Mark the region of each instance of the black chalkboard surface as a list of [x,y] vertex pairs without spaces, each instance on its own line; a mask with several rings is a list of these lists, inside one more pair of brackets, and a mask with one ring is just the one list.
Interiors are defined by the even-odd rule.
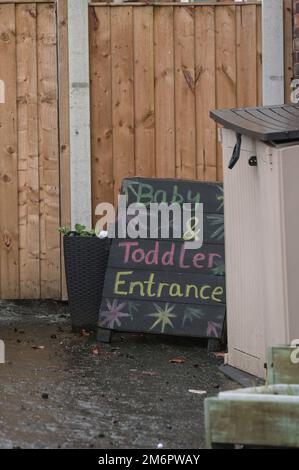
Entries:
[[224,241],[223,188],[222,183],[209,183],[194,181],[140,178],[123,180],[122,192],[127,198],[127,204],[142,203],[147,206],[151,203],[203,203],[203,247],[195,250],[186,250],[184,240],[171,238],[167,239],[121,239],[115,238],[112,243],[99,318],[99,340],[109,339],[109,332],[114,331],[143,332],[172,335],[219,339],[222,335],[225,317],[225,264]]

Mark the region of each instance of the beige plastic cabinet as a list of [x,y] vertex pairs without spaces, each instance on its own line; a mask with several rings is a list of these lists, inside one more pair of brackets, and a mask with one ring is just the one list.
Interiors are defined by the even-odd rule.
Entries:
[[[228,364],[259,377],[265,378],[266,349],[270,346],[288,344],[293,340],[299,338],[299,109],[295,106],[279,107],[253,108],[244,110],[216,111],[212,113],[215,120],[227,127],[221,131],[223,151],[225,212],[226,266],[228,338]],[[236,132],[241,136],[240,149],[236,149]],[[230,169],[233,151],[235,165]]]

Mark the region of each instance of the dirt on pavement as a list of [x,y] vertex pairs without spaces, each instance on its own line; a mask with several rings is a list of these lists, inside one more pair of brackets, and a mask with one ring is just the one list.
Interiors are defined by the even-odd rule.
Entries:
[[50,448],[155,449],[162,446],[168,449],[198,449],[204,447],[204,422],[203,405],[205,397],[217,395],[220,390],[237,388],[236,384],[225,377],[218,369],[217,360],[208,357],[205,342],[188,339],[147,335],[115,334],[111,345],[98,345],[94,336],[84,332],[80,335],[72,334],[67,305],[62,303],[46,302],[8,302],[0,301],[0,339],[4,340],[6,351],[6,364],[0,364],[0,448]]

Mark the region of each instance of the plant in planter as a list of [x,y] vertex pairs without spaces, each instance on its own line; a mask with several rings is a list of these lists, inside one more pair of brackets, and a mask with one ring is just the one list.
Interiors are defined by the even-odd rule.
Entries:
[[74,231],[64,226],[59,229],[63,236],[64,244],[65,268],[69,301],[73,331],[77,332],[83,329],[92,330],[96,329],[106,269],[108,261],[110,245],[110,240],[107,238],[99,238],[94,230],[89,230],[83,225],[77,224]]
[[63,234],[64,236],[68,236],[72,237],[73,236],[88,237],[92,237],[96,236],[96,234],[95,230],[91,229],[92,230],[87,230],[85,226],[80,224],[76,224],[75,229],[75,231],[73,231],[69,228],[67,227],[61,227],[59,230],[59,232]]

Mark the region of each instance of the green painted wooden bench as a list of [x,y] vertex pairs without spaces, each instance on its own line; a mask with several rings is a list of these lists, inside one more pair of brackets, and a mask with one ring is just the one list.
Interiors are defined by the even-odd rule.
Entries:
[[279,346],[275,347],[268,348],[267,361],[267,376],[269,384],[299,384],[299,354],[297,354],[296,348],[292,348],[289,346]]
[[205,419],[207,448],[233,448],[240,446],[255,448],[299,448],[299,363],[297,357],[297,351],[293,348],[286,346],[268,348],[268,355],[267,370],[268,384],[262,387],[256,387],[220,393],[218,397],[205,399]]
[[269,385],[265,386],[220,393],[217,398],[205,399],[206,435],[207,448],[235,448],[236,445],[248,447],[275,448],[299,448],[299,385]]

